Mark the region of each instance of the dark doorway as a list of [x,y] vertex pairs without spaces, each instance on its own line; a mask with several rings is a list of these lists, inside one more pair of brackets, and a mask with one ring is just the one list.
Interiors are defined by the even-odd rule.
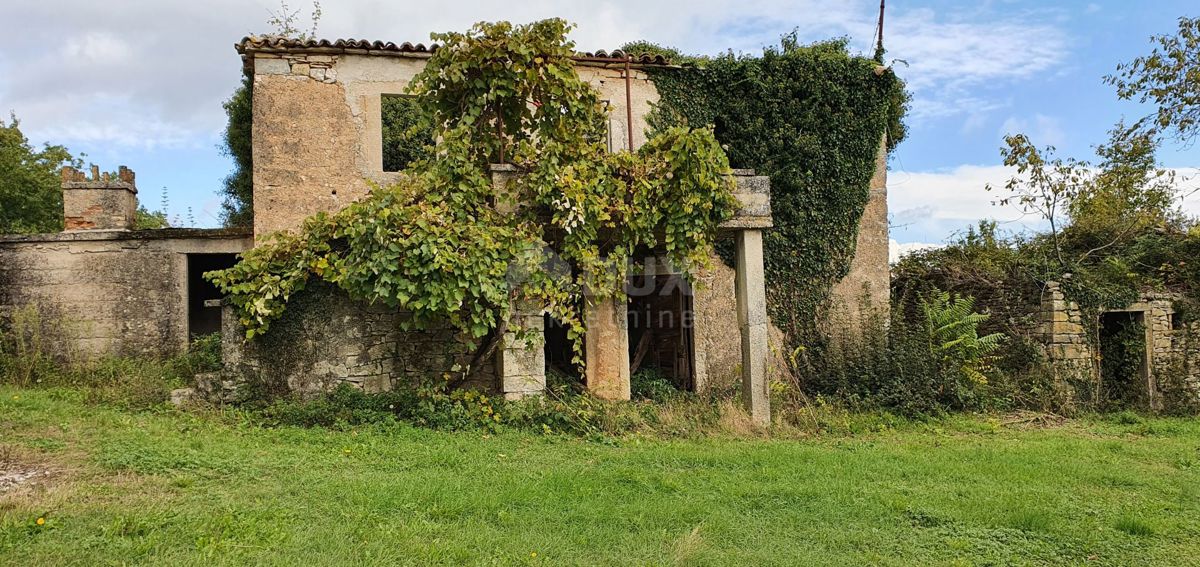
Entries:
[[1102,404],[1107,409],[1148,408],[1150,399],[1150,381],[1146,345],[1146,330],[1143,311],[1130,312],[1110,312],[1101,314],[1099,331],[1100,357],[1100,391]]
[[568,327],[549,315],[544,315],[544,351],[547,368],[547,378],[549,379],[553,376],[570,379],[571,382],[581,382],[582,378],[577,365],[573,361],[574,353],[573,344],[568,335]]
[[237,254],[187,254],[187,267],[189,340],[207,334],[219,332],[221,327],[220,308],[216,306],[205,306],[207,300],[218,300],[223,297],[219,290],[210,282],[203,278],[203,274],[210,271],[225,269],[233,266],[237,261]]
[[655,371],[674,385],[677,390],[688,391],[694,390],[694,360],[693,333],[694,316],[692,298],[692,290],[686,280],[678,274],[640,275],[631,277],[629,283],[628,324],[631,374],[644,370]]

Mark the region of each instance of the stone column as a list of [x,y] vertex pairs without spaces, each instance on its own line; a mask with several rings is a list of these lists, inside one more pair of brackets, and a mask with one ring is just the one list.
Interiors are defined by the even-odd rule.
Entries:
[[766,309],[762,231],[755,229],[737,230],[735,235],[737,254],[736,271],[736,299],[742,349],[742,394],[746,408],[755,424],[766,427],[771,422],[767,371],[769,322]]
[[619,300],[589,298],[587,302],[585,345],[586,384],[590,392],[598,398],[610,400],[630,400],[631,396],[627,309],[624,302]]
[[[507,400],[516,400],[531,395],[540,395],[544,393],[546,384],[544,350],[540,341],[527,342],[520,340],[515,332],[509,331],[505,335],[495,355],[496,371],[501,391]],[[514,322],[539,335],[545,330],[541,311],[525,310],[521,313],[513,316]]]

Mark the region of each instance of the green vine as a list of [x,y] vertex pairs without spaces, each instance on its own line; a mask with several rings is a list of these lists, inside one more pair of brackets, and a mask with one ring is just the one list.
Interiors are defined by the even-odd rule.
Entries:
[[885,135],[889,152],[906,136],[902,120],[909,99],[902,81],[871,58],[849,55],[844,38],[802,46],[794,33],[784,37],[779,48],[768,48],[759,56],[729,54],[710,58],[684,58],[676,51],[643,42],[625,45],[626,52],[656,51],[685,64],[683,68],[649,70],[662,97],[651,122],[660,129],[674,125],[711,126],[735,168],[752,168],[771,178],[774,228],[765,235],[765,253],[768,306],[773,322],[786,332],[794,346],[817,341],[816,323],[827,304],[832,285],[846,274],[853,255],[859,222],[866,204],[879,146]]
[[[535,305],[565,324],[576,343],[576,361],[582,366],[580,341],[585,325],[583,305],[587,298],[623,297],[629,262],[655,249],[687,272],[706,265],[718,225],[736,211],[727,159],[710,129],[666,128],[636,152],[608,153],[605,141],[606,116],[596,91],[576,74],[566,21],[553,19],[522,26],[481,22],[465,33],[434,34],[441,46],[409,87],[421,117],[416,129],[428,129],[439,143],[425,152],[415,152],[404,182],[392,187],[374,187],[369,196],[336,213],[314,215],[295,233],[281,233],[245,254],[238,266],[209,276],[232,301],[250,338],[265,332],[286,308],[289,299],[315,277],[336,285],[353,297],[387,305],[412,314],[406,325],[417,329],[447,321],[478,346],[474,363],[480,362],[503,335],[518,305]],[[498,162],[510,164],[517,174],[499,191],[493,186],[491,165]]]

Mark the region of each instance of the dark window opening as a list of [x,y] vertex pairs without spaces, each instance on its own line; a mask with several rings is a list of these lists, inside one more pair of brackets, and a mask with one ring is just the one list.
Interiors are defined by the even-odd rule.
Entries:
[[1100,353],[1100,390],[1102,406],[1108,410],[1148,407],[1150,398],[1149,368],[1147,363],[1146,332],[1143,312],[1111,312],[1100,315],[1099,347]]
[[631,374],[648,372],[671,383],[677,390],[694,391],[694,349],[693,338],[694,316],[691,288],[682,276],[675,274],[662,275],[640,275],[631,277],[629,281],[628,324]]
[[381,95],[381,123],[383,170],[389,172],[402,171],[415,161],[428,156],[434,140],[431,128],[422,125],[417,99],[411,96],[393,95]]
[[206,306],[205,301],[220,300],[223,296],[213,283],[203,278],[204,273],[228,268],[237,263],[237,254],[187,254],[188,316],[190,339],[220,331],[221,323],[220,306]]

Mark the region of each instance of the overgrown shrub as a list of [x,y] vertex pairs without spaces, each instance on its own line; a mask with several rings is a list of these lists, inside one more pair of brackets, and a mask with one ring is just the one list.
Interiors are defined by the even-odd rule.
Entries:
[[631,390],[633,398],[661,402],[666,401],[678,396],[681,392],[659,368],[643,368],[632,374],[631,379]]
[[30,386],[38,383],[55,371],[56,365],[48,350],[50,338],[45,336],[45,328],[41,311],[35,303],[13,310],[0,329],[0,381],[19,386]]
[[897,304],[889,321],[876,314],[867,316],[854,331],[847,331],[813,347],[799,349],[794,357],[795,371],[800,381],[799,390],[808,394],[842,401],[863,409],[887,408],[906,415],[927,415],[957,410],[993,407],[998,398],[990,388],[992,378],[996,373],[993,354],[1003,337],[997,334],[979,336],[978,327],[988,316],[973,312],[973,300],[934,290],[918,299],[917,306],[918,317],[909,317],[902,306]]

